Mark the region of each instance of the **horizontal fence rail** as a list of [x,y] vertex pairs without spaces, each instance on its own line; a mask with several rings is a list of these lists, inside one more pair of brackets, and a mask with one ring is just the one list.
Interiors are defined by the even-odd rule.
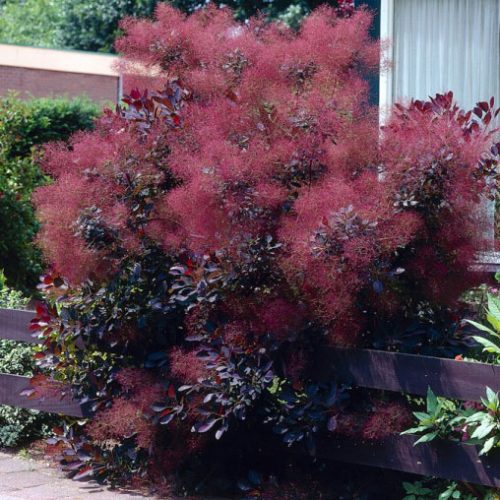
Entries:
[[500,272],[500,252],[496,251],[487,251],[483,252],[478,252],[474,261],[469,268],[471,271],[478,272],[485,272],[489,273],[496,272]]
[[10,340],[21,341],[29,343],[40,343],[39,339],[33,337],[29,329],[29,322],[36,316],[34,311],[8,309],[0,308],[0,338]]
[[[328,348],[322,351],[318,364],[318,375],[325,379],[335,376],[360,387],[421,395],[426,395],[429,386],[437,396],[468,401],[478,401],[485,396],[485,387],[488,386],[495,391],[500,391],[500,366],[415,355],[363,349]],[[334,438],[320,450],[322,457],[350,463],[386,468],[411,473],[481,484],[500,488],[500,454],[493,451],[490,456],[479,456],[479,447],[451,441],[439,441],[414,445],[418,437],[409,435],[395,435],[385,439],[372,441]]]
[[[500,366],[415,355],[363,349],[326,348],[321,353],[317,365],[317,376],[322,379],[330,379],[336,376],[359,387],[425,395],[429,386],[439,396],[462,400],[479,401],[488,386],[495,391],[500,391]],[[412,446],[418,437],[409,435],[395,435],[385,439],[369,441],[350,438],[332,438],[322,443],[318,451],[321,457],[339,461],[481,484],[493,487],[500,487],[500,453],[492,452],[490,456],[478,456],[478,447],[449,441],[435,441]],[[14,375],[0,374],[0,403],[9,405],[78,417],[88,416],[87,408],[68,396],[30,399],[21,393],[31,388],[30,378]],[[0,338],[35,343],[39,340],[32,337],[28,327],[34,313],[30,311],[0,309]]]
[[321,352],[318,364],[318,376],[324,379],[330,379],[335,375],[360,387],[408,393],[419,395],[425,395],[429,386],[437,395],[449,398],[470,401],[478,401],[485,396],[485,386],[489,387],[496,392],[500,390],[500,366],[482,363],[467,362],[426,356],[397,353],[365,349],[350,349],[328,348]]
[[494,452],[489,456],[478,456],[478,447],[447,441],[436,441],[414,445],[417,438],[410,435],[395,435],[388,438],[377,440],[356,440],[351,438],[341,439],[335,438],[324,444],[318,449],[318,453],[324,458],[350,463],[377,467],[416,474],[479,484],[492,487],[500,487],[500,455]]
[[80,403],[67,396],[63,398],[59,396],[51,396],[39,397],[32,399],[22,394],[24,391],[32,389],[30,382],[30,377],[6,374],[0,374],[0,404],[9,405],[27,409],[33,409],[49,413],[55,413],[82,418],[86,415],[86,410]]
[[[88,415],[87,407],[74,400],[68,394],[63,398],[57,395],[55,396],[48,395],[31,399],[22,393],[33,388],[30,384],[30,377],[0,373],[0,404],[8,405],[28,409],[33,409],[49,413],[56,413],[81,418]],[[13,340],[28,343],[40,343],[40,340],[33,336],[29,328],[30,322],[35,316],[34,311],[8,309],[0,308],[0,339]]]

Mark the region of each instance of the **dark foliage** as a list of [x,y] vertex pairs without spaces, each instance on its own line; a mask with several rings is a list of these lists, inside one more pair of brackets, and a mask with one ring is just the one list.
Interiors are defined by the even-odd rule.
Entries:
[[288,459],[276,450],[279,445],[301,446],[314,455],[317,442],[340,430],[374,440],[398,430],[407,419],[406,409],[393,401],[372,402],[368,417],[356,424],[346,409],[346,392],[339,380],[316,381],[314,371],[318,351],[326,345],[352,345],[375,342],[396,345],[394,339],[380,338],[383,330],[405,332],[417,322],[427,345],[432,325],[443,324],[456,313],[458,296],[478,278],[466,266],[481,240],[474,213],[498,159],[487,117],[495,103],[487,103],[482,117],[459,110],[451,93],[397,107],[381,138],[376,110],[370,109],[364,73],[379,68],[379,46],[368,37],[371,15],[364,9],[352,12],[347,4],[338,9],[321,8],[306,19],[298,32],[257,19],[240,25],[227,9],[206,8],[187,17],[168,6],[159,7],[156,21],[125,21],[126,36],[118,43],[126,55],[122,66],[133,73],[140,62],[160,73],[150,79],[159,91],[132,90],[116,113],[106,112],[92,133],[76,135],[69,146],[51,145],[45,150],[44,165],[55,181],[37,190],[35,200],[42,223],[40,242],[53,269],[41,285],[49,300],[32,325],[44,338],[44,350],[38,359],[56,381],[72,384],[76,396],[90,404],[94,417],[83,426],[59,431],[53,445],[62,453],[64,466],[79,478],[93,476],[102,481],[141,481],[175,485],[177,494],[206,493],[208,478],[226,469],[216,491],[234,495],[238,479],[245,478],[245,488],[276,487],[248,470],[257,460],[279,469]]

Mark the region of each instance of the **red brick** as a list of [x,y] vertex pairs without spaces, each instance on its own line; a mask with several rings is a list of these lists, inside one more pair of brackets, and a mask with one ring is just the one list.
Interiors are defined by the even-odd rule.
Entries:
[[86,95],[92,100],[98,102],[112,101],[117,103],[119,88],[119,80],[117,76],[96,75],[44,70],[9,66],[0,66],[0,94],[6,94],[10,89],[18,92],[20,98],[39,97],[64,96],[72,97]]

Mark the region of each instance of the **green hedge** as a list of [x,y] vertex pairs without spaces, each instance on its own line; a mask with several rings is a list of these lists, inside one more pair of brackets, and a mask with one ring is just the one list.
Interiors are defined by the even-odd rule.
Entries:
[[21,100],[12,95],[0,99],[0,229],[0,269],[4,269],[10,284],[15,288],[28,293],[32,290],[42,269],[41,257],[33,242],[38,226],[30,200],[33,189],[46,181],[35,160],[43,143],[55,140],[67,140],[70,135],[78,130],[91,128],[99,110],[96,105],[87,100],[81,99],[69,100],[61,98],[53,99],[35,99],[28,101]]

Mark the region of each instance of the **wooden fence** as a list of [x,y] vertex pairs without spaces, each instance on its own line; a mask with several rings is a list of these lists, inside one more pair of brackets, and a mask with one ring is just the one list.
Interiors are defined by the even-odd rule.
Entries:
[[[318,365],[318,376],[327,379],[337,375],[359,387],[407,393],[417,395],[425,395],[429,386],[439,396],[468,401],[479,401],[487,386],[496,391],[500,391],[500,366],[423,356],[362,349],[342,349],[331,348],[323,350]],[[319,450],[321,457],[355,464],[359,464],[486,485],[500,488],[500,450],[494,450],[486,457],[479,457],[477,447],[449,441],[435,441],[412,446],[417,437],[394,435],[389,438],[376,441],[334,438],[323,442]],[[80,417],[85,416],[85,408],[69,397],[61,398],[30,399],[19,394],[30,387],[30,378],[0,373],[0,403],[15,406]],[[33,316],[33,312],[0,309],[0,338],[34,343],[39,342],[32,337],[28,329],[29,322]]]
[[[326,379],[335,374],[359,387],[399,392],[425,396],[429,386],[436,395],[466,401],[478,401],[485,396],[485,386],[489,387],[496,392],[500,390],[500,366],[423,356],[362,349],[331,349],[323,350],[318,365],[320,375]],[[346,462],[385,468],[412,473],[480,484],[500,488],[500,450],[493,450],[489,456],[480,456],[478,447],[450,441],[435,441],[413,445],[418,438],[410,435],[396,435],[377,441],[367,440],[337,439],[320,450],[323,457]]]
[[[30,381],[30,377],[6,374],[0,374],[0,404],[4,404],[29,409],[35,409],[46,412],[62,414],[67,416],[82,417],[86,416],[86,408],[75,401],[68,395],[64,397],[48,397],[32,399],[21,394],[23,391],[31,388]],[[31,320],[36,314],[31,311],[26,311],[6,309],[0,308],[0,339],[20,341],[31,343],[39,343],[38,339],[34,338],[29,330],[29,325]]]

